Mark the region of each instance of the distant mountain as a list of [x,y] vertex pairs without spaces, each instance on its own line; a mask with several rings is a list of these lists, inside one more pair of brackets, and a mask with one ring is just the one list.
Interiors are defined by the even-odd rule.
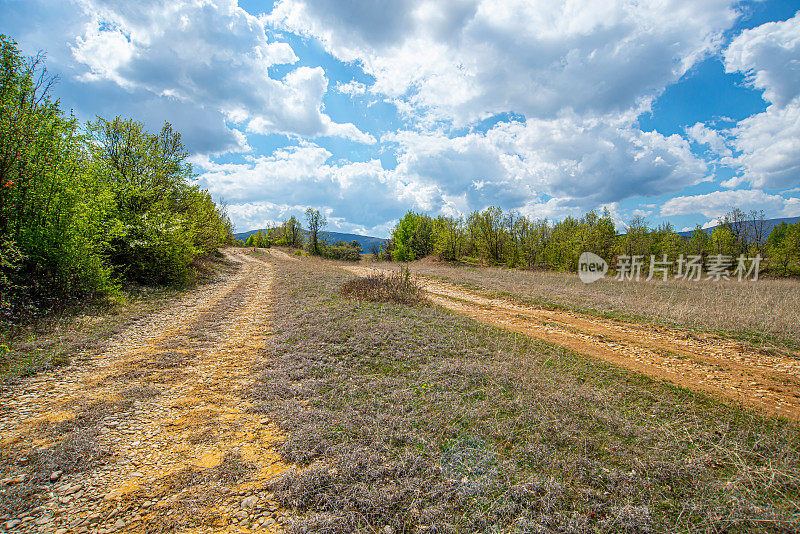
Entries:
[[[800,222],[800,217],[791,217],[789,218],[783,218],[769,219],[764,221],[764,229],[765,227],[764,235],[765,237],[769,235],[774,227],[784,222],[788,224],[794,224]],[[680,236],[689,237],[694,230],[677,232]],[[705,229],[707,234],[711,235],[713,231],[718,225],[716,226]],[[751,220],[746,222],[752,222]]]
[[[380,238],[347,233],[320,231],[320,239],[328,243],[335,243],[339,241],[349,242],[356,241],[361,245],[363,253],[370,253],[373,245],[383,246],[389,240]],[[250,231],[234,234],[234,238],[245,240],[249,236],[258,232],[260,230],[256,229]]]

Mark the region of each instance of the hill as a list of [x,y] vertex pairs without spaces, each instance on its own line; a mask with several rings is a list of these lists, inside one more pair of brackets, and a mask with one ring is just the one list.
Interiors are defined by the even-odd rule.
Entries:
[[[784,222],[788,224],[794,224],[800,222],[800,217],[791,217],[787,218],[768,219],[764,221],[764,235],[765,237],[769,235],[774,227],[779,225]],[[685,231],[677,232],[680,235],[684,237],[690,237],[694,230]],[[704,229],[710,236],[714,229],[720,225]],[[751,223],[754,221],[745,221]]]
[[[334,243],[340,241],[348,242],[357,241],[361,246],[363,253],[370,253],[373,245],[383,246],[388,240],[380,238],[356,234],[335,232],[323,231],[320,234],[320,239],[328,243]],[[260,230],[256,229],[240,233],[234,235],[236,239],[246,240],[249,235],[254,234]]]

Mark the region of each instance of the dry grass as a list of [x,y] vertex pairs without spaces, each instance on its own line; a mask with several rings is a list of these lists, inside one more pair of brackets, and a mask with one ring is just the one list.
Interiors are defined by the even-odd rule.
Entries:
[[[677,280],[660,281],[618,282],[609,276],[591,284],[583,284],[576,274],[544,271],[526,271],[493,267],[479,267],[455,266],[424,260],[411,265],[414,274],[436,277],[456,283],[523,300],[527,302],[638,320],[653,321],[675,326],[733,333],[758,340],[777,340],[795,346],[800,338],[800,281],[767,279],[756,281],[701,281],[697,282]],[[381,263],[382,268],[398,269],[397,264]]]
[[421,288],[410,276],[410,272],[406,269],[398,273],[389,275],[378,274],[355,278],[346,282],[341,286],[340,293],[345,296],[356,299],[377,302],[392,302],[404,304],[414,304],[419,302],[423,299]]
[[277,499],[296,513],[290,532],[376,532],[388,525],[399,532],[795,532],[800,524],[800,432],[795,424],[765,418],[528,338],[486,327],[431,305],[414,306],[341,299],[338,289],[348,276],[312,262],[277,264],[272,337],[266,350],[263,375],[252,391],[253,401],[288,434],[281,451],[287,461],[299,464],[273,485]]

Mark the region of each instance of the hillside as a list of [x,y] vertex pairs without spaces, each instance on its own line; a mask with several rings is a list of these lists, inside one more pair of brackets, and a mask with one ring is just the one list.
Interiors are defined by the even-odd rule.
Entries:
[[[765,228],[764,235],[768,236],[774,227],[779,225],[784,222],[788,224],[794,224],[800,222],[800,217],[791,217],[787,218],[783,218],[769,219],[765,220]],[[690,237],[694,230],[690,230],[688,231],[683,231],[677,233],[684,237]],[[704,229],[710,236],[714,229],[720,225]],[[746,221],[749,223],[754,221]]]
[[[380,238],[356,234],[335,232],[323,231],[320,234],[321,239],[328,243],[334,243],[340,241],[348,242],[357,241],[361,246],[363,252],[367,253],[371,252],[372,246],[376,244],[380,247],[389,240]],[[256,229],[245,232],[234,234],[234,238],[245,240],[249,236],[258,232],[260,230]]]

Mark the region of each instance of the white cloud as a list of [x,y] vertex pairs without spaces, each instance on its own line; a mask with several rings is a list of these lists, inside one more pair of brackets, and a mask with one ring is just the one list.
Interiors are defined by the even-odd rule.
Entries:
[[713,153],[719,156],[732,156],[732,152],[727,145],[725,137],[716,130],[708,128],[705,124],[699,122],[686,129],[687,136],[697,143],[707,145]]
[[800,13],[783,22],[769,22],[755,28],[744,31],[734,39],[724,53],[726,72],[741,72],[747,75],[749,83],[754,87],[764,91],[765,100],[783,107],[800,94]]
[[327,88],[327,79],[322,68],[298,67],[279,79],[271,78],[267,69],[276,65],[296,63],[298,59],[289,44],[275,41],[259,20],[238,7],[236,0],[219,0],[215,2],[180,1],[165,3],[153,1],[131,4],[119,1],[82,0],[81,5],[90,17],[83,34],[75,39],[73,53],[76,60],[88,66],[87,80],[109,80],[129,90],[145,90],[155,95],[193,104],[199,111],[221,112],[231,121],[252,133],[279,133],[308,137],[329,135],[346,137],[358,142],[375,142],[372,137],[359,131],[353,124],[335,124],[322,110],[322,98]]
[[737,124],[731,131],[733,146],[742,153],[734,158],[724,158],[723,162],[736,166],[741,166],[744,170],[744,178],[756,187],[772,189],[788,188],[800,184],[800,98],[785,107],[771,106],[764,112],[747,118]]
[[738,208],[745,211],[756,210],[764,210],[768,217],[794,216],[800,214],[800,204],[797,199],[785,198],[779,195],[771,195],[759,190],[732,190],[728,191],[717,191],[705,194],[675,197],[665,202],[661,209],[662,216],[701,214],[709,218],[720,218],[734,208]]
[[475,133],[453,138],[445,136],[404,131],[385,136],[383,140],[398,145],[398,165],[395,172],[405,179],[435,188],[440,195],[454,198],[465,194],[462,204],[470,210],[496,204],[516,209],[544,195],[565,200],[575,206],[590,208],[631,197],[673,193],[705,179],[707,168],[704,162],[693,155],[686,140],[676,135],[666,137],[655,132],[643,132],[624,122],[610,123],[595,119],[585,120],[575,117],[559,119],[501,123],[484,134]]
[[[197,157],[192,161],[199,175],[197,184],[207,189],[216,197],[228,201],[231,218],[239,231],[261,227],[268,222],[282,220],[286,212],[286,206],[303,207],[313,206],[329,213],[335,218],[341,218],[355,227],[377,232],[415,203],[415,189],[397,180],[393,174],[383,169],[379,161],[375,160],[339,164],[330,162],[331,152],[309,142],[296,146],[283,148],[266,157],[247,157],[243,163],[217,163],[206,157]],[[338,228],[347,229],[343,222]]]
[[360,82],[354,80],[346,83],[339,82],[336,86],[336,90],[341,93],[350,95],[352,97],[365,94],[367,89],[366,85]]
[[[800,13],[785,22],[771,22],[743,32],[735,38],[724,52],[726,71],[746,73],[751,86],[764,91],[763,96],[771,105],[763,112],[744,119],[728,132],[733,147],[740,155],[724,158],[723,162],[743,170],[742,179],[759,188],[778,189],[796,186],[800,181]],[[734,179],[727,184],[734,185],[740,182]]]
[[406,0],[384,4],[363,0],[344,3],[331,0],[280,0],[265,21],[319,39],[332,54],[345,61],[358,61],[376,80],[373,89],[398,100],[400,110],[465,123],[499,112],[512,111],[530,117],[553,117],[566,108],[581,114],[623,113],[635,107],[647,106],[651,98],[677,79],[694,63],[717,48],[721,32],[730,27],[738,15],[732,7],[737,3],[729,0],[648,2],[635,3],[622,0],[603,2],[580,1],[560,2],[520,0]]

